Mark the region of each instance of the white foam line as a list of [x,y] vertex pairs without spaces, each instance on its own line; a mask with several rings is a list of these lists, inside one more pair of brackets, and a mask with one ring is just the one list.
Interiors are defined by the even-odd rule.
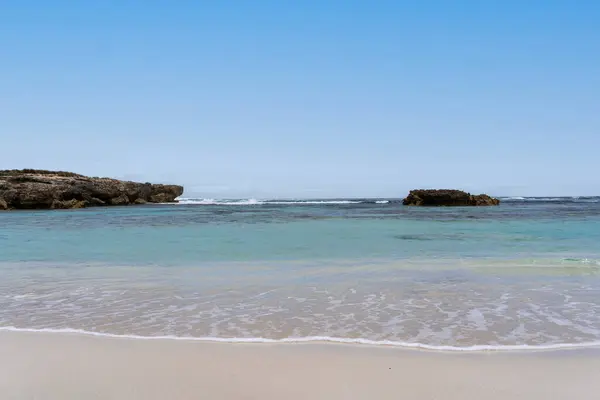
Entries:
[[293,343],[326,342],[349,344],[356,344],[376,346],[386,346],[443,351],[472,352],[485,351],[509,351],[542,350],[579,349],[600,346],[600,341],[577,343],[567,343],[540,345],[477,345],[464,347],[441,345],[437,346],[420,343],[383,340],[374,340],[358,338],[343,338],[324,336],[294,337],[279,339],[272,339],[256,337],[242,338],[201,337],[179,336],[155,336],[123,335],[107,333],[102,333],[70,328],[55,329],[49,328],[38,329],[28,328],[19,328],[12,326],[0,327],[0,331],[40,333],[73,334],[103,337],[142,340],[174,340],[208,342],[237,343]]
[[243,201],[229,202],[205,201],[183,200],[179,200],[178,203],[160,203],[162,204],[199,205],[208,205],[231,206],[265,205],[334,205],[357,204],[363,203],[359,201]]

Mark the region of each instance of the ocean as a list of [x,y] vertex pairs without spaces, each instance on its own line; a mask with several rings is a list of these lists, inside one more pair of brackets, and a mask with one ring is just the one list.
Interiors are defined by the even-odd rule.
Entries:
[[0,330],[46,330],[150,338],[162,337],[224,341],[305,341],[324,340],[449,350],[502,350],[582,347],[600,345],[600,197],[557,197],[535,198],[504,198],[499,207],[435,208],[406,207],[392,199],[287,200],[283,201],[184,199],[178,204],[48,211],[17,211],[0,213]]

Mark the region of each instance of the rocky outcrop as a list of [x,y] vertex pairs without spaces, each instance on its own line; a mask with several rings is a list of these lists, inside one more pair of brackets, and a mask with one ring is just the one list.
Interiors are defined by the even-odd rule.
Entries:
[[36,170],[27,170],[8,170],[0,171],[0,210],[5,209],[66,209],[99,206],[121,206],[135,204],[177,202],[176,198],[183,194],[183,187],[178,185],[170,185],[130,182],[107,178],[93,178],[69,172]]
[[492,206],[499,205],[500,201],[485,194],[475,195],[459,190],[449,190],[445,189],[439,190],[424,190],[414,190],[410,191],[407,197],[403,201],[403,205],[416,206]]

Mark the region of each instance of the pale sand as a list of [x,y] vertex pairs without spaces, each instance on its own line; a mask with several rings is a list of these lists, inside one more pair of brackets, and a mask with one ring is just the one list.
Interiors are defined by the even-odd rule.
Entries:
[[597,350],[524,353],[497,353],[463,354],[351,345],[319,344],[247,344],[207,343],[183,341],[118,339],[67,334],[0,332],[0,399],[86,400],[93,399],[169,399],[268,399],[345,399],[442,399],[531,400],[568,399],[579,400],[600,398],[600,355]]

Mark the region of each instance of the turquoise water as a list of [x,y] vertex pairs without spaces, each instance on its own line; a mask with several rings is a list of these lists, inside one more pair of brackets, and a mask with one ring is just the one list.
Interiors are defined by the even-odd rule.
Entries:
[[9,212],[0,214],[0,327],[24,329],[78,329],[106,334],[234,339],[278,339],[322,337],[456,348],[580,345],[600,342],[600,205],[598,198],[557,198],[549,199],[509,199],[497,208],[410,208],[389,200],[355,200],[284,202],[184,200],[184,204],[60,211]]

